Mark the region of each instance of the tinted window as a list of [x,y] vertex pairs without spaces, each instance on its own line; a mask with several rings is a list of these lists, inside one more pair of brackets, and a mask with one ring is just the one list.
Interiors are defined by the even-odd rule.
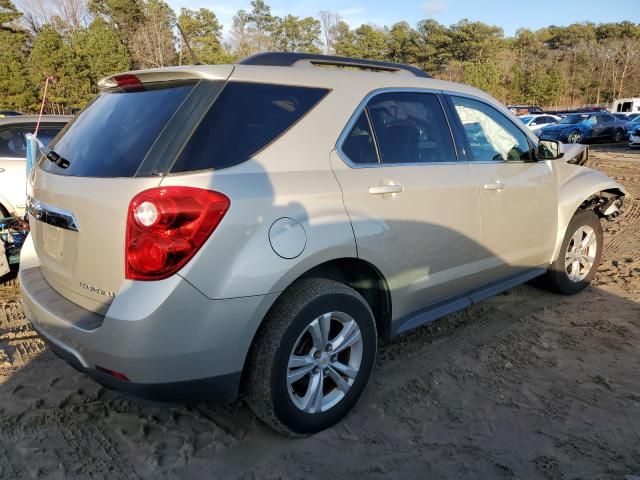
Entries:
[[342,145],[342,150],[349,158],[353,162],[359,164],[378,163],[378,158],[376,153],[375,146],[366,111],[363,111],[356,122]]
[[450,131],[439,101],[435,95],[429,94],[406,92],[390,92],[375,96],[368,104],[368,109],[378,143],[382,163],[450,162],[457,160]]
[[26,144],[24,135],[22,130],[18,128],[8,128],[0,131],[0,157],[9,158],[26,158]]
[[156,84],[147,84],[143,89],[116,90],[101,93],[65,130],[64,135],[51,146],[55,152],[69,161],[70,167],[63,169],[48,161],[43,160],[41,165],[43,169],[64,175],[102,177],[128,177],[133,176],[162,130],[193,88],[193,84],[163,82]]
[[614,117],[610,115],[600,115],[595,117],[598,124],[603,124],[613,122],[615,122],[615,117]]
[[530,160],[530,149],[527,136],[503,115],[492,107],[482,102],[462,97],[451,97],[469,143],[473,161],[523,161]]
[[329,91],[324,89],[255,83],[230,82],[224,88],[196,130],[171,169],[172,173],[206,169],[219,169],[236,165],[248,159],[283,133],[315,105]]

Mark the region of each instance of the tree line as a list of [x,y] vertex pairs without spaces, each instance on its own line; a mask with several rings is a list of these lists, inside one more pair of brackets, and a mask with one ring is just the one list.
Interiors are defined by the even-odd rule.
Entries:
[[231,63],[260,51],[324,53],[398,62],[416,65],[438,78],[471,84],[489,92],[505,103],[529,104],[552,108],[607,104],[619,97],[640,95],[640,25],[627,21],[616,23],[579,23],[564,27],[551,26],[535,31],[520,28],[513,37],[505,37],[502,28],[466,19],[447,27],[432,19],[421,20],[414,26],[402,21],[389,26],[365,24],[352,29],[337,12],[321,11],[316,17],[276,16],[264,0],[251,0],[250,10],[239,10],[233,18],[227,37],[223,39],[223,28],[214,11],[206,8],[173,10],[164,0],[29,0],[18,7],[10,0],[0,0],[0,108],[34,111],[38,108],[45,79],[50,78],[46,112],[61,113],[85,106],[97,92],[97,80],[106,75],[126,70],[190,64],[196,60],[204,64]]

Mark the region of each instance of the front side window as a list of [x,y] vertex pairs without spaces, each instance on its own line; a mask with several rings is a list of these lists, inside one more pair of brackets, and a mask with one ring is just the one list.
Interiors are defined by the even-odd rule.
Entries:
[[433,94],[410,92],[390,92],[377,95],[369,103],[367,108],[378,144],[381,163],[388,164],[417,163],[452,162],[456,160],[456,155],[447,121],[437,96]]
[[482,102],[467,98],[452,96],[453,104],[464,129],[471,151],[471,160],[483,162],[492,161],[527,161],[531,159],[529,143],[526,135],[503,115],[492,107]]

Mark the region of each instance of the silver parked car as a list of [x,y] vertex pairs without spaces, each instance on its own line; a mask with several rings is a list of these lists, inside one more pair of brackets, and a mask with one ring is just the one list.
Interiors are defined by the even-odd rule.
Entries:
[[32,232],[22,251],[20,276],[25,312],[38,332],[60,356],[107,387],[158,400],[230,400],[242,392],[254,412],[271,427],[288,434],[306,435],[332,426],[350,411],[362,394],[372,372],[378,343],[536,277],[550,289],[567,294],[580,292],[594,277],[603,247],[601,219],[616,214],[626,190],[601,173],[570,162],[587,148],[540,140],[500,103],[476,88],[433,79],[416,67],[326,56],[269,53],[256,55],[236,65],[194,66],[146,70],[116,75],[101,81],[103,91],[53,142],[29,177],[29,212]]
[[26,199],[26,163],[27,147],[26,134],[34,133],[38,124],[38,137],[43,144],[48,144],[72,117],[68,116],[45,115],[40,118],[35,115],[16,115],[0,118],[0,218],[11,216],[21,216],[25,215]]

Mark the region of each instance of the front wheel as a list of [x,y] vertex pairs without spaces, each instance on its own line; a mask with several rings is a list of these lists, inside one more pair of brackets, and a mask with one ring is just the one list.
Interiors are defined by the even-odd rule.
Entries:
[[273,307],[255,341],[251,356],[245,390],[247,402],[256,415],[272,428],[287,435],[307,435],[329,428],[343,418],[354,406],[362,394],[369,380],[376,356],[377,340],[375,321],[369,305],[359,293],[344,284],[327,279],[311,278],[301,280],[288,289]]
[[571,133],[568,138],[569,143],[575,143],[573,144],[581,143],[582,141],[582,136],[580,132],[579,131],[575,131]]
[[594,277],[600,263],[603,243],[603,235],[600,220],[594,212],[589,210],[584,210],[575,214],[567,228],[558,258],[552,264],[549,270],[541,279],[542,286],[558,293],[567,294],[576,294],[585,288]]

